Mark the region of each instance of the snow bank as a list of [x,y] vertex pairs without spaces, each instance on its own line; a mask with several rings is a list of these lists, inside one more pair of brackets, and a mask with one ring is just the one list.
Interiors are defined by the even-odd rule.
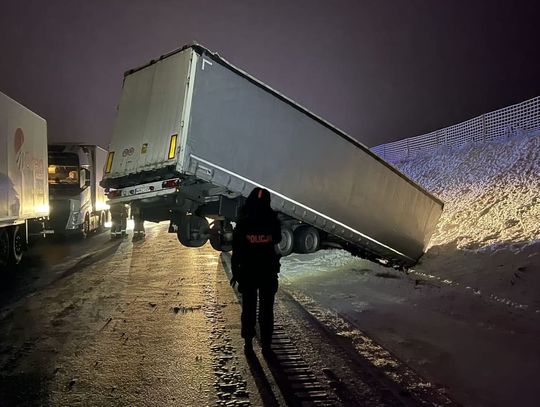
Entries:
[[463,250],[488,250],[504,247],[516,252],[531,243],[540,240],[540,135],[535,136],[515,138],[496,142],[467,145],[458,150],[442,150],[432,155],[420,157],[395,165],[404,173],[445,202],[445,209],[429,246],[450,245]]
[[361,263],[361,259],[353,256],[349,253],[343,250],[322,250],[312,254],[292,254],[281,259],[282,269],[290,278],[293,274],[297,277],[305,276],[310,274],[314,275],[323,272],[328,272],[343,269],[349,269],[358,267]]

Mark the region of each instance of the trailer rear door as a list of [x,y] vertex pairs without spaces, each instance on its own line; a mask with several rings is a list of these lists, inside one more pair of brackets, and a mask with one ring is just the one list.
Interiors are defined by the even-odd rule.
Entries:
[[189,49],[160,60],[130,74],[125,77],[117,118],[109,150],[110,154],[105,170],[105,178],[114,178],[175,165],[178,158],[178,148],[180,144],[181,119],[184,105],[191,53]]

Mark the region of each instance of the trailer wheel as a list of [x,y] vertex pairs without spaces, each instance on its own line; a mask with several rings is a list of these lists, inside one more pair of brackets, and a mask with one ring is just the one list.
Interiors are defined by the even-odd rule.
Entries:
[[309,225],[303,225],[294,230],[294,250],[299,253],[312,253],[318,250],[320,245],[320,238],[319,233],[317,229]]
[[230,252],[232,249],[232,228],[229,222],[225,221],[216,220],[214,221],[210,230],[210,236],[209,240],[211,245],[215,250],[225,252]]
[[177,237],[181,244],[187,247],[202,247],[207,243],[209,235],[209,226],[208,222],[205,218],[194,215],[186,215],[182,220],[178,228]]
[[88,236],[90,232],[90,223],[89,216],[90,215],[86,214],[85,219],[82,225],[80,235],[82,239],[86,239]]
[[276,246],[276,252],[282,256],[286,256],[292,253],[294,243],[292,230],[286,226],[282,226],[281,231],[281,241]]
[[18,264],[22,260],[25,244],[25,239],[23,234],[19,225],[18,225],[13,228],[13,232],[11,242],[11,248],[10,252],[9,261],[12,264]]
[[7,228],[1,228],[0,231],[0,267],[4,268],[7,267],[9,261],[10,249],[10,241],[9,232],[8,234]]

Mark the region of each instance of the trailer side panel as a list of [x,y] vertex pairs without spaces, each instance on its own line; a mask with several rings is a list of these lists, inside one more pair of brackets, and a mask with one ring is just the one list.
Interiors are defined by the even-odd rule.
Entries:
[[43,217],[48,215],[47,152],[47,143],[46,124],[45,120],[0,92],[0,224],[20,223],[28,219]]
[[[195,78],[187,145],[192,162],[184,171],[194,172],[203,177],[205,170],[211,177],[213,169],[222,168],[228,176],[220,180],[215,178],[211,180],[225,187],[244,179],[243,189],[255,184],[266,187],[279,195],[277,201],[285,201],[278,210],[289,212],[298,208],[323,215],[326,219],[348,227],[366,236],[372,241],[394,249],[410,259],[416,260],[420,257],[431,235],[442,210],[442,205],[374,157],[340,136],[336,132],[280,99],[263,87],[256,84],[216,61],[205,61],[204,57],[199,59]],[[193,161],[197,161],[199,168],[195,169]],[[241,192],[245,195],[250,191],[245,189]],[[211,168],[204,169],[204,162]]]

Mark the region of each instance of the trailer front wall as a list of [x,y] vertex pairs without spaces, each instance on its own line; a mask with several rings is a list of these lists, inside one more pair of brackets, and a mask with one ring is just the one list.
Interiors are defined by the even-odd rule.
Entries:
[[187,144],[192,155],[208,161],[265,187],[348,226],[414,259],[419,259],[431,235],[442,210],[442,205],[367,152],[340,136],[333,130],[268,91],[216,61],[205,61],[204,57],[199,59],[196,71]]

